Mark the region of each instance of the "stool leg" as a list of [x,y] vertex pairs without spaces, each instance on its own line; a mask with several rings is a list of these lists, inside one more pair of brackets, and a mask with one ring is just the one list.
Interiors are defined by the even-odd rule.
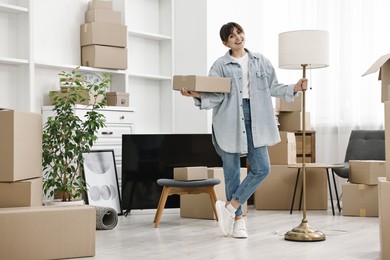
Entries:
[[155,216],[154,220],[155,226],[156,229],[159,225],[159,224],[163,211],[164,210],[167,198],[169,196],[171,188],[169,187],[164,186],[163,189],[158,205],[158,207]]
[[335,174],[332,168],[333,183],[334,183],[335,192],[337,201],[337,205],[339,210],[339,213],[341,213],[341,209],[340,205],[338,192],[335,178]]
[[335,215],[334,207],[333,198],[332,192],[330,179],[329,172],[330,168],[327,168],[326,171],[328,183],[329,189],[331,203],[333,216],[334,215]]
[[216,221],[218,221],[218,217],[215,204],[216,204],[217,198],[217,197],[214,187],[210,187],[208,190],[208,193],[210,197],[210,199],[212,203],[213,211],[215,215],[216,219]]

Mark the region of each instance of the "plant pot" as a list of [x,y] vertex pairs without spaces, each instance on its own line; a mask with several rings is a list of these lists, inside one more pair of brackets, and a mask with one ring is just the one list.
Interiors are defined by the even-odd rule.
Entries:
[[84,200],[80,199],[68,201],[62,201],[60,198],[59,200],[55,199],[53,200],[49,200],[44,202],[44,205],[47,206],[70,206],[79,205],[83,205],[85,204]]

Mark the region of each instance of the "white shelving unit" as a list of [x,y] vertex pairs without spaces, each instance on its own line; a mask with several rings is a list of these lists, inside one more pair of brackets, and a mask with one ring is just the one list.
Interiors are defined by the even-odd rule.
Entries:
[[[137,126],[137,131],[144,132],[174,132],[174,97],[172,89],[173,59],[173,24],[174,0],[128,0],[124,2],[125,14],[125,23],[128,28],[128,68],[127,72],[128,84],[128,89],[130,93],[130,101],[137,107],[136,120],[144,123]],[[147,118],[148,120],[141,120]]]

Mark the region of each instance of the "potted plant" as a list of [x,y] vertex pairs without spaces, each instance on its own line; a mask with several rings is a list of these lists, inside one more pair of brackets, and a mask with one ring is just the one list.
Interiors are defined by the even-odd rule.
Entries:
[[[49,95],[52,101],[54,115],[48,118],[43,127],[43,133],[42,144],[43,152],[42,156],[43,164],[43,191],[46,197],[53,198],[55,194],[60,194],[60,201],[69,201],[82,196],[87,190],[87,186],[80,173],[83,165],[83,158],[82,154],[90,151],[94,143],[97,139],[97,134],[99,129],[105,126],[105,116],[98,111],[106,105],[106,92],[110,83],[109,74],[104,74],[102,81],[95,83],[87,83],[78,71],[79,66],[70,73],[63,71],[59,73],[61,86],[61,90],[56,92],[50,92]],[[82,118],[74,114],[74,105],[83,103],[90,98],[87,114]]]

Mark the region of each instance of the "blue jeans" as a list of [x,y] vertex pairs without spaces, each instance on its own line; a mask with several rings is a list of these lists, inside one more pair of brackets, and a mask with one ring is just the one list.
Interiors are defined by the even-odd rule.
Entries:
[[267,147],[265,146],[254,148],[253,142],[251,124],[250,101],[244,99],[243,104],[246,131],[247,135],[248,152],[247,157],[249,161],[251,168],[243,182],[240,185],[240,153],[229,153],[225,152],[216,145],[215,145],[217,152],[221,157],[223,164],[225,183],[225,188],[226,196],[228,201],[234,199],[241,204],[235,213],[238,216],[242,215],[242,204],[244,204],[256,190],[261,183],[270,173],[270,162]]

